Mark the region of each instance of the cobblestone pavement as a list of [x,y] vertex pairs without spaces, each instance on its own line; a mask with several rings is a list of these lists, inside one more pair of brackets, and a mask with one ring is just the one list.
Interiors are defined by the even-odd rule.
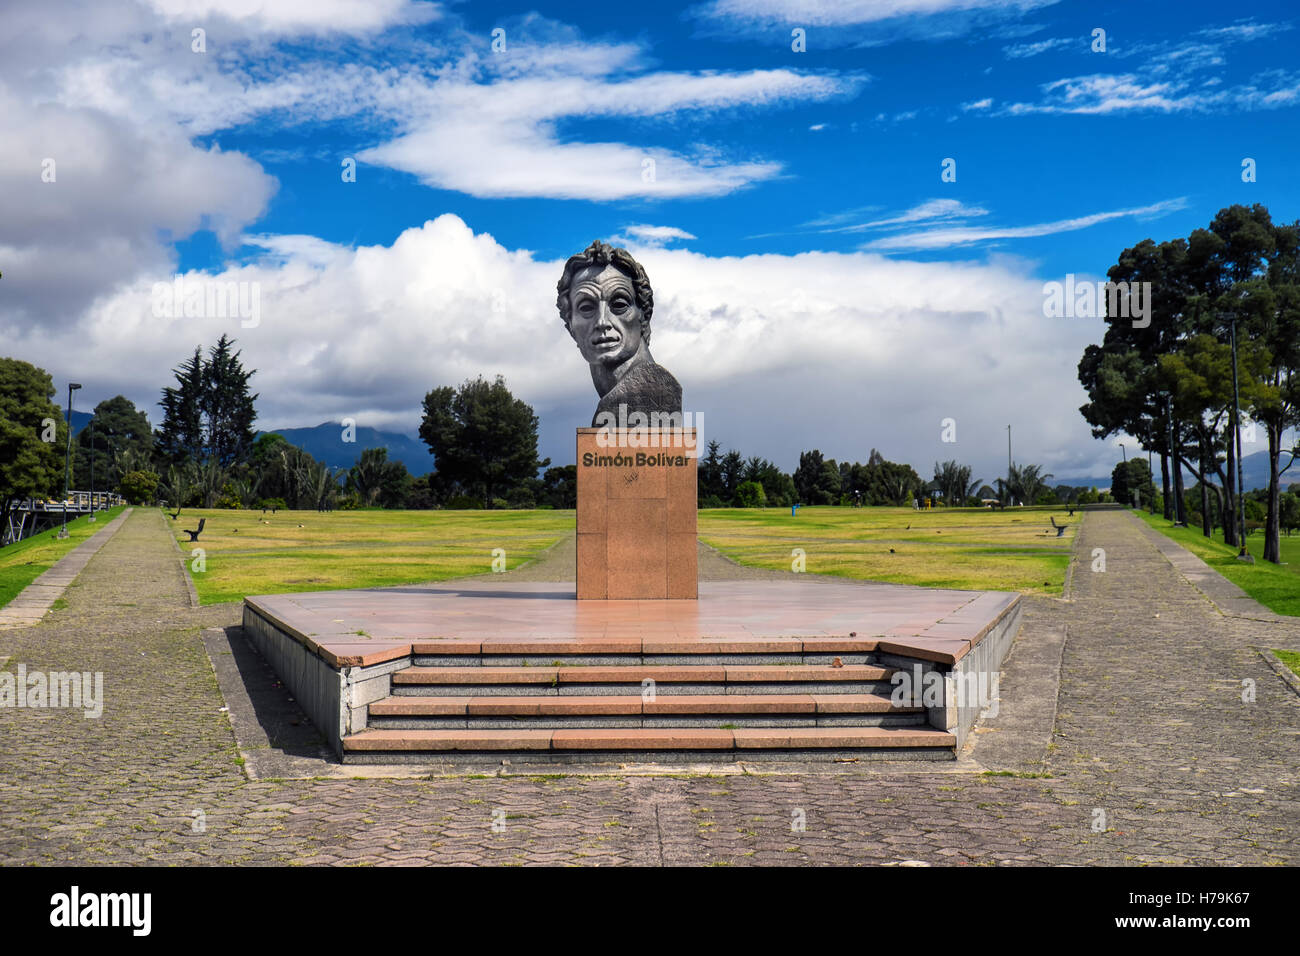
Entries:
[[[0,863],[680,864],[1033,863],[1297,864],[1300,809],[1295,790],[1300,739],[1300,700],[1266,664],[1254,647],[1300,647],[1300,624],[1224,617],[1158,553],[1124,512],[1090,512],[1080,531],[1071,601],[1028,600],[1022,631],[1006,663],[1000,716],[983,724],[970,753],[955,764],[855,764],[744,773],[501,775],[353,778],[351,769],[319,761],[319,777],[248,780],[200,629],[237,623],[237,605],[191,609],[177,554],[158,511],[138,510],[67,591],[68,606],[34,627],[0,633],[0,659],[35,670],[103,671],[105,711],[97,721],[72,711],[0,708]],[[1091,572],[1094,548],[1105,548],[1106,572]],[[1254,701],[1243,701],[1244,681],[1254,682]]]

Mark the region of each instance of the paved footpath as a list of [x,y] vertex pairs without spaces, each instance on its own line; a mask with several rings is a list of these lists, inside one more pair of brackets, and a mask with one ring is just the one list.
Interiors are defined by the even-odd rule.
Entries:
[[[1300,698],[1270,668],[1254,647],[1300,647],[1300,622],[1225,616],[1152,545],[1135,519],[1121,512],[1090,512],[1080,529],[1071,600],[1029,599],[1021,633],[1004,668],[1000,714],[982,725],[969,752],[955,764],[853,764],[743,772],[510,776],[364,777],[303,751],[294,764],[317,770],[249,780],[201,630],[238,622],[237,604],[191,609],[178,553],[159,512],[138,509],[87,566],[67,595],[68,606],[31,628],[0,632],[0,654],[8,669],[103,671],[106,704],[97,721],[74,711],[0,708],[0,855],[2,863],[659,864],[1056,863],[1300,864],[1300,804],[1296,791]],[[1106,572],[1092,572],[1093,549],[1105,549]],[[497,810],[506,812],[503,832],[492,827]]]

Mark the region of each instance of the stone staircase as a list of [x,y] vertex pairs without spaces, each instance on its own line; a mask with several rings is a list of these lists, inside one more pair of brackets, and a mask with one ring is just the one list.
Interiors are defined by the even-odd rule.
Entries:
[[391,673],[390,695],[369,704],[365,729],[342,738],[344,763],[420,763],[510,759],[519,762],[647,761],[775,759],[955,758],[955,736],[928,726],[924,709],[891,704],[891,669],[876,663],[875,642],[838,638],[779,638],[736,641],[646,641],[554,640],[514,643],[431,641],[413,643],[411,665]]

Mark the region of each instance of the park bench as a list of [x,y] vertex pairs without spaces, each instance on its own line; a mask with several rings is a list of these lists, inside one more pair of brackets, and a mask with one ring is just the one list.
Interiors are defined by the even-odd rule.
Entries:
[[186,534],[190,535],[190,542],[194,542],[197,541],[205,526],[206,518],[201,518],[197,530],[182,529]]

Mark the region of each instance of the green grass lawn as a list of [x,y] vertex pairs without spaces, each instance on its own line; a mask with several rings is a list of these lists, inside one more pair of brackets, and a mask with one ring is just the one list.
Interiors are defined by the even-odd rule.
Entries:
[[[312,511],[281,511],[263,516],[260,511],[185,509],[176,521],[168,521],[186,557],[187,567],[193,568],[192,548],[203,547],[206,570],[190,572],[202,604],[239,600],[250,595],[395,585],[435,581],[490,571],[494,548],[505,549],[506,568],[516,568],[574,529],[574,511],[342,511],[323,514]],[[207,520],[198,543],[192,545],[182,530],[196,528],[201,517]]]
[[1274,650],[1274,654],[1282,661],[1285,666],[1298,676],[1300,676],[1300,653],[1292,651],[1282,650]]
[[1300,615],[1300,536],[1282,536],[1280,540],[1280,556],[1283,564],[1275,565],[1263,560],[1264,535],[1260,532],[1248,536],[1247,546],[1257,563],[1250,565],[1236,560],[1236,549],[1225,545],[1218,529],[1214,539],[1206,539],[1198,528],[1177,528],[1161,516],[1137,512],[1143,520],[1193,553],[1256,600],[1278,614]]
[[[1062,507],[1029,507],[997,511],[986,509],[941,509],[917,512],[909,508],[801,507],[793,518],[788,509],[706,509],[699,512],[699,538],[742,564],[790,571],[795,547],[806,552],[806,572],[933,587],[1003,590],[1060,595],[1081,513],[1069,517]],[[1059,539],[1049,525],[1049,515],[1070,527]]]
[[60,540],[56,537],[59,532],[57,527],[0,549],[0,607],[5,606],[31,582],[79,544],[104,527],[107,522],[124,510],[120,506],[97,514],[95,523],[90,523],[87,516],[74,519],[68,522],[69,539]]
[[[203,604],[237,600],[250,595],[430,582],[490,571],[493,548],[505,549],[507,568],[518,567],[574,529],[574,511],[402,511],[284,512],[263,516],[260,511],[186,510],[170,525],[192,567],[191,545],[182,530],[208,519],[198,545],[204,549],[205,570],[190,573]],[[743,564],[789,570],[793,547],[805,549],[808,572],[929,586],[1060,594],[1079,515],[1067,519],[1064,509],[1026,508],[1001,513],[978,509],[922,512],[901,508],[823,508],[802,508],[794,519],[787,509],[718,509],[699,512],[700,538]],[[1064,538],[1048,532],[1048,514],[1071,525]]]

